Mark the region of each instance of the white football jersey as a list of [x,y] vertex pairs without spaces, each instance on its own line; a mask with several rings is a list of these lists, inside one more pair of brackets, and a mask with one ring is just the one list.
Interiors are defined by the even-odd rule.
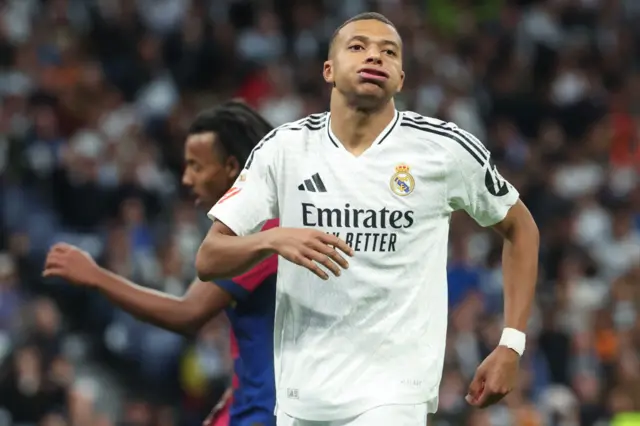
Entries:
[[399,112],[366,152],[357,157],[348,152],[332,132],[330,113],[316,114],[275,129],[255,148],[233,188],[209,212],[210,219],[221,221],[241,236],[257,232],[266,220],[279,217],[281,227],[311,228],[337,235],[355,250],[348,269],[339,277],[323,281],[306,269],[279,258],[275,331],[275,368],[278,408],[293,417],[311,420],[331,420],[352,417],[378,405],[428,403],[431,412],[435,411],[444,358],[447,326],[447,246],[451,212],[463,209],[484,227],[500,222],[518,199],[518,192],[498,174],[487,149],[474,137],[455,125],[409,112]]

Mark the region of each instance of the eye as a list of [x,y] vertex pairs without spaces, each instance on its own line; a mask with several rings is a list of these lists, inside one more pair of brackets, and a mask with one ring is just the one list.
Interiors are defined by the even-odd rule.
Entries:
[[393,50],[389,49],[385,49],[387,50],[384,50],[384,52],[391,56],[397,56],[397,53]]
[[356,45],[352,45],[347,49],[354,51],[359,51],[364,49],[364,46],[363,46],[359,44],[354,44]]

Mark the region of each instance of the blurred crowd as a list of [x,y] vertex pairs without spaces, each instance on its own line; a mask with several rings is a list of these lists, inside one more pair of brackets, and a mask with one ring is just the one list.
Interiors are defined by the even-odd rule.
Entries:
[[131,426],[198,425],[230,380],[225,319],[214,321],[189,340],[142,323],[112,306],[97,294],[40,276],[46,250],[58,240],[76,244],[96,257],[106,267],[139,283],[180,295],[194,276],[193,258],[208,223],[180,186],[183,142],[187,126],[198,111],[229,97],[242,97],[276,126],[327,109],[329,92],[320,75],[330,35],[341,22],[360,11],[377,10],[393,20],[403,38],[406,82],[396,106],[454,122],[486,143],[503,174],[517,187],[541,229],[540,282],[518,388],[501,404],[484,411],[470,411],[463,398],[476,366],[497,343],[502,329],[501,239],[461,215],[452,220],[449,271],[451,320],[439,411],[430,422],[438,426],[579,426],[640,425],[640,355],[640,26],[640,3],[636,0],[255,0],[0,0],[0,426],[126,425]]

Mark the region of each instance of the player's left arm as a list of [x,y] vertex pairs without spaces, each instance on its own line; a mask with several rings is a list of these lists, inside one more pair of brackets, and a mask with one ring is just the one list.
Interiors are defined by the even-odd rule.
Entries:
[[505,326],[499,345],[479,367],[469,389],[467,399],[472,405],[483,407],[496,403],[512,390],[515,385],[519,364],[519,359],[525,349],[526,329],[534,298],[537,279],[539,240],[538,229],[529,211],[519,197],[518,191],[500,174],[491,159],[490,153],[476,138],[460,129],[452,127],[451,133],[457,137],[456,143],[448,145],[453,161],[448,169],[447,178],[448,200],[452,210],[464,210],[482,227],[491,227],[503,237],[504,322]]
[[[534,298],[538,270],[539,234],[537,226],[530,212],[522,201],[518,200],[508,211],[507,216],[502,220],[491,227],[503,237],[503,246],[502,267],[504,287],[504,324],[506,329],[512,329],[525,333]],[[519,348],[512,348],[513,351]]]

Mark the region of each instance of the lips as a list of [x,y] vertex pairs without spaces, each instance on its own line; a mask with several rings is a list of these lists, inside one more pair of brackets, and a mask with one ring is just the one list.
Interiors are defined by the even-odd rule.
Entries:
[[358,73],[363,80],[369,81],[373,81],[378,82],[385,81],[389,78],[389,74],[385,71],[381,69],[375,68],[367,67],[359,70]]

